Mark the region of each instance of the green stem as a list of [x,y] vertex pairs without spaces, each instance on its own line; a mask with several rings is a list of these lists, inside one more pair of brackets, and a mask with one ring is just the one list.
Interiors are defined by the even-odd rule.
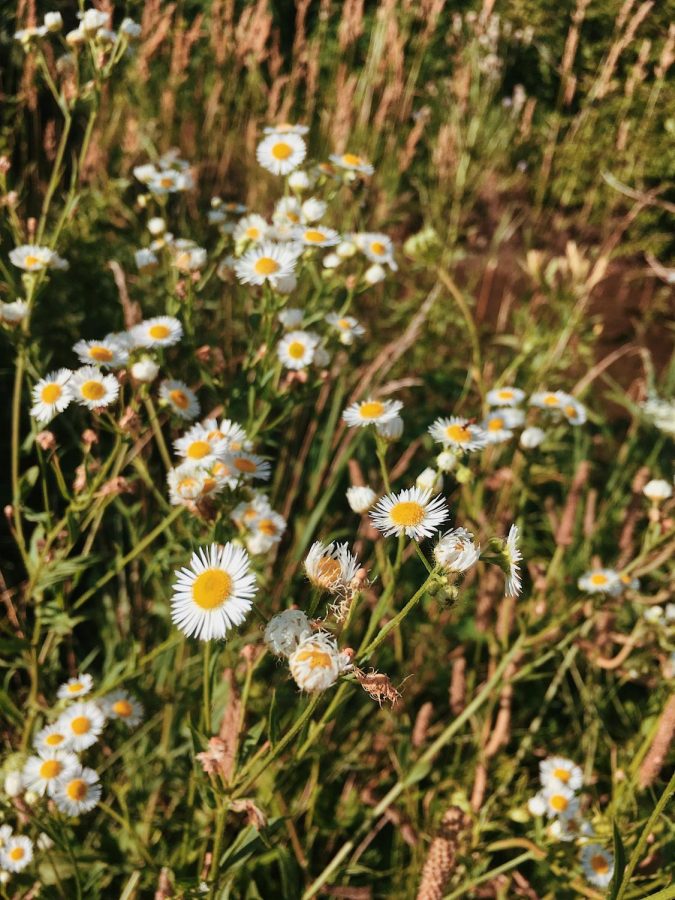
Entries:
[[359,657],[361,662],[365,661],[372,652],[385,640],[387,636],[393,629],[397,628],[419,603],[425,594],[428,585],[437,572],[433,569],[421,586],[399,613],[384,626],[376,637],[364,648],[359,653]]
[[150,396],[145,398],[144,403],[148,412],[150,423],[164,464],[167,471],[171,470],[172,466],[171,460],[164,437],[162,433],[155,406]]
[[211,685],[210,674],[211,652],[211,640],[206,640],[203,655],[203,709],[204,731],[208,738],[211,736]]
[[224,831],[229,806],[225,801],[221,806],[218,811],[211,864],[212,882],[209,892],[209,898],[216,898],[219,882],[219,862]]

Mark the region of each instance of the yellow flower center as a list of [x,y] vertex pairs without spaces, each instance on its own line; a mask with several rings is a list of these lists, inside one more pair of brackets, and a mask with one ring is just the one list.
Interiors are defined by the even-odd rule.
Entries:
[[203,481],[202,488],[202,494],[206,494],[212,491],[217,487],[217,481],[213,478],[207,478]]
[[213,465],[212,470],[213,474],[219,476],[227,476],[231,474],[231,471],[229,467],[221,461],[218,461]]
[[371,253],[372,252],[377,255],[384,255],[386,252],[386,247],[383,243],[378,241],[375,241],[370,244]]
[[237,470],[244,473],[251,473],[256,472],[257,466],[255,462],[244,457],[240,457],[233,460],[234,465]]
[[395,504],[391,509],[389,514],[392,521],[399,526],[414,526],[418,525],[423,521],[425,514],[425,508],[419,503],[412,501],[405,501]]
[[164,188],[170,188],[173,184],[173,178],[172,178],[168,176],[164,176],[160,181],[161,186]]
[[220,430],[216,429],[217,430],[210,431],[207,435],[208,441],[213,441],[225,438],[224,435]]
[[558,397],[553,394],[547,394],[544,398],[543,402],[547,405],[552,406],[558,405],[559,401]]
[[163,324],[154,324],[148,329],[148,333],[150,337],[154,339],[161,340],[167,338],[170,334],[170,328]]
[[83,383],[80,389],[82,395],[86,400],[95,401],[102,399],[105,394],[105,386],[100,382],[95,380],[91,380]]
[[82,779],[74,779],[67,785],[66,792],[69,798],[74,801],[82,801],[86,797],[88,790],[87,783]]
[[470,430],[465,426],[457,424],[452,424],[445,429],[446,436],[450,441],[460,443],[470,441],[472,436]]
[[599,854],[595,854],[591,859],[590,864],[593,870],[598,874],[606,874],[609,870],[609,865],[605,857]]
[[8,854],[10,858],[13,862],[17,862],[24,858],[25,852],[24,848],[20,846],[16,846],[11,849]]
[[297,223],[301,220],[298,214],[292,211],[288,211],[287,210],[286,215],[289,221],[293,223]]
[[170,390],[169,396],[174,405],[183,410],[187,409],[189,405],[189,399],[185,393],[179,389]]
[[86,716],[77,716],[72,721],[70,726],[72,731],[77,735],[83,735],[88,733],[91,728],[91,720]]
[[80,692],[83,688],[82,682],[75,682],[67,685],[67,691],[71,693],[76,693]]
[[51,383],[44,386],[41,391],[41,401],[47,404],[54,404],[61,396],[63,391],[61,386],[56,383]]
[[315,648],[308,648],[299,652],[296,658],[300,662],[308,662],[310,669],[321,668],[330,668],[332,660],[330,654]]
[[570,778],[570,773],[568,770],[561,768],[556,768],[553,772],[554,777],[566,784]]
[[50,746],[59,746],[65,739],[64,735],[57,733],[53,733],[45,737],[44,743]]
[[298,341],[294,341],[289,344],[288,349],[288,353],[291,358],[298,360],[303,358],[305,354],[306,349],[304,344]]
[[597,573],[592,575],[590,579],[591,583],[598,586],[603,585],[607,583],[607,577],[601,573]]
[[201,459],[210,453],[211,449],[210,444],[206,441],[202,440],[198,440],[191,443],[187,451],[187,457],[193,459]]
[[499,418],[494,418],[489,421],[488,426],[488,431],[498,431],[502,429],[504,425],[503,419]]
[[130,702],[124,699],[120,699],[112,705],[112,711],[119,717],[126,718],[132,715],[133,710]]
[[357,155],[349,153],[347,153],[342,156],[343,163],[349,166],[357,166],[361,165],[363,161],[361,157]]
[[363,403],[362,403],[359,409],[359,415],[365,419],[372,419],[377,418],[383,414],[385,410],[384,404],[378,401],[368,401]]
[[40,777],[44,779],[51,779],[59,775],[62,770],[63,766],[61,762],[57,760],[52,759],[44,762],[42,764],[39,771]]
[[280,267],[276,260],[269,257],[261,257],[254,263],[254,269],[256,274],[265,276],[272,275],[278,271]]
[[320,587],[330,588],[339,580],[341,572],[341,567],[339,562],[335,559],[324,556],[317,563],[313,579]]
[[346,319],[340,319],[337,323],[338,327],[346,330],[350,328],[350,322]]
[[316,242],[318,243],[324,241],[326,238],[326,234],[320,231],[311,229],[304,232],[304,237],[306,241],[311,242]]
[[567,808],[569,804],[568,800],[565,796],[561,795],[552,795],[549,801],[551,807],[557,812],[564,812]]
[[194,490],[197,486],[197,480],[192,477],[187,477],[180,480],[178,484],[178,492],[188,492]]
[[287,159],[293,154],[293,149],[287,142],[281,142],[274,144],[271,150],[272,156],[276,159],[282,161]]
[[259,531],[266,535],[271,536],[276,536],[277,530],[275,523],[270,519],[263,519],[259,521],[257,526]]
[[252,227],[247,228],[245,232],[245,237],[249,239],[254,240],[260,236],[260,232],[258,228],[254,226],[250,226]]
[[200,574],[195,580],[192,593],[194,602],[202,609],[211,610],[219,607],[226,602],[232,593],[233,581],[229,574],[220,569],[208,569]]
[[113,351],[106,347],[98,345],[89,348],[88,353],[89,357],[100,362],[109,362],[113,359],[114,355]]
[[40,258],[33,255],[29,255],[25,257],[24,263],[27,268],[32,268],[36,265],[40,263]]
[[574,417],[577,413],[577,411],[575,407],[571,405],[567,405],[564,410],[565,414],[569,417]]
[[500,390],[498,394],[498,395],[500,399],[507,400],[512,399],[514,393],[510,390]]

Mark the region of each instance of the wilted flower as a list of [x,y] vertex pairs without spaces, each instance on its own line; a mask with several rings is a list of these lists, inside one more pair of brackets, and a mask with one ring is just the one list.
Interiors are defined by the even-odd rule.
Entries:
[[296,650],[299,643],[304,639],[312,636],[312,629],[305,613],[299,610],[289,609],[273,616],[265,628],[264,637],[265,643],[272,653],[278,656],[288,657]]

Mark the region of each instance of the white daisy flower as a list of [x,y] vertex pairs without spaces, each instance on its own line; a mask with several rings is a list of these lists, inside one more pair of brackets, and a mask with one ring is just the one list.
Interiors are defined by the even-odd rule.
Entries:
[[103,709],[104,713],[108,719],[117,719],[122,721],[130,728],[136,727],[142,721],[144,712],[142,704],[134,697],[124,690],[117,690],[103,697],[100,702]]
[[338,651],[337,644],[332,636],[324,632],[319,632],[300,641],[288,659],[291,675],[300,689],[307,692],[323,691],[334,685],[340,675],[350,668],[349,656]]
[[294,652],[301,641],[312,636],[313,632],[308,618],[301,610],[289,609],[273,616],[268,623],[264,632],[264,641],[268,648],[274,655],[288,657]]
[[11,826],[4,824],[6,825],[0,825],[0,851],[5,846],[8,840],[12,837],[13,833]]
[[125,17],[122,21],[119,29],[121,34],[125,35],[130,40],[138,39],[141,35],[142,29],[141,25],[128,17]]
[[491,412],[481,424],[485,437],[486,444],[496,444],[508,441],[514,436],[513,428],[519,427],[523,424],[525,417],[523,412],[518,409],[503,407],[497,411]]
[[464,528],[460,527],[444,533],[434,549],[434,557],[437,563],[448,573],[463,573],[476,564],[480,556],[480,545],[475,543],[473,534]]
[[195,393],[182,381],[169,379],[162,382],[160,386],[159,393],[160,398],[171,408],[173,412],[181,418],[187,420],[195,419],[200,414],[200,405]]
[[249,532],[245,539],[246,546],[250,553],[255,554],[266,553],[276,544],[280,542],[287,525],[286,521],[283,516],[273,510],[269,506],[249,524]]
[[458,451],[473,452],[482,449],[486,443],[486,437],[484,431],[476,425],[471,423],[468,419],[453,416],[449,418],[437,418],[428,430],[432,437],[437,441],[443,444],[448,448],[452,448]]
[[209,476],[207,468],[191,462],[186,462],[172,469],[167,473],[170,501],[172,505],[180,505],[198,500],[204,495],[205,482]]
[[304,310],[297,308],[289,307],[279,312],[278,317],[279,321],[286,330],[292,330],[297,328],[302,323],[304,316]]
[[28,305],[26,301],[18,300],[10,303],[6,303],[0,300],[0,320],[8,324],[18,324],[25,318],[28,313]]
[[388,422],[395,418],[403,407],[403,404],[399,401],[367,399],[353,404],[345,409],[342,414],[342,419],[350,426],[365,426],[373,424],[380,424]]
[[397,415],[387,421],[383,422],[376,422],[376,430],[379,435],[387,441],[391,442],[399,440],[403,434],[404,426],[403,419]]
[[312,332],[296,330],[288,332],[282,337],[277,346],[277,355],[282,364],[287,368],[297,370],[303,369],[313,361],[315,351],[320,340],[319,336]]
[[157,316],[139,323],[130,330],[130,334],[135,347],[168,347],[179,343],[183,335],[183,328],[178,319],[170,316]]
[[666,481],[662,479],[652,479],[643,487],[643,495],[653,502],[657,502],[668,499],[672,496],[673,491],[671,485]]
[[271,466],[269,462],[262,457],[245,451],[229,451],[227,456],[224,461],[235,473],[245,480],[257,479],[264,480],[269,480],[271,473]]
[[128,359],[128,351],[109,337],[98,341],[94,340],[80,340],[74,345],[73,349],[82,363],[104,367],[116,368],[125,365]]
[[570,396],[561,391],[546,391],[544,392],[538,392],[532,395],[529,400],[529,405],[537,407],[552,410],[561,410],[565,401]]
[[521,434],[519,442],[521,447],[524,449],[533,449],[539,446],[543,442],[546,437],[546,433],[540,428],[532,425],[531,427],[525,428]]
[[561,786],[566,786],[573,791],[577,791],[583,786],[583,774],[581,768],[565,757],[553,756],[542,760],[539,765],[540,781],[545,791],[552,791]]
[[166,222],[162,217],[152,217],[148,220],[147,227],[150,234],[156,237],[165,233],[167,229]]
[[288,277],[293,273],[300,251],[296,244],[276,244],[268,241],[264,241],[250,249],[239,259],[235,261],[234,270],[240,282],[261,285],[268,281],[274,287],[276,279]]
[[222,440],[226,441],[227,449],[231,452],[236,452],[243,449],[248,451],[252,445],[247,436],[245,431],[241,425],[229,419],[223,419],[219,424],[214,417],[204,420],[203,426],[207,431],[207,439],[211,442]]
[[249,557],[245,550],[230,543],[222,546],[214,543],[209,548],[201,548],[192,555],[190,566],[175,571],[176,581],[173,587],[172,608],[171,614],[173,623],[189,637],[194,636],[202,640],[224,638],[230,629],[243,623],[252,605],[252,600],[257,590],[255,577],[249,570]]
[[301,124],[281,123],[271,126],[266,126],[263,130],[264,135],[289,135],[287,134],[306,135],[309,131],[309,127]]
[[93,684],[93,679],[91,675],[84,673],[76,677],[71,678],[65,683],[58,688],[57,695],[58,699],[73,699],[87,694],[92,690]]
[[53,795],[54,801],[59,810],[69,816],[77,816],[94,808],[100,800],[102,790],[97,773],[90,768],[79,765],[73,770],[68,772],[67,776],[60,780]]
[[200,272],[206,265],[208,257],[206,249],[195,245],[191,242],[192,246],[180,247],[178,240],[171,246],[172,254],[172,264],[178,269],[183,272]]
[[269,225],[263,217],[257,214],[251,214],[240,219],[235,228],[233,234],[234,241],[237,243],[244,242],[251,242],[256,243],[264,239],[269,230]]
[[584,874],[589,882],[597,887],[604,888],[608,887],[612,880],[614,872],[614,859],[613,855],[598,844],[587,844],[581,848],[581,862]]
[[69,749],[79,752],[93,745],[97,740],[102,731],[105,724],[105,718],[98,706],[94,703],[85,701],[74,704],[65,711],[56,723],[66,732],[70,739]]
[[561,785],[549,790],[542,791],[546,806],[546,815],[550,817],[573,818],[578,814],[579,808],[579,800],[572,789],[565,785]]
[[300,202],[296,197],[290,196],[286,196],[279,199],[275,205],[272,220],[276,226],[296,226],[301,223],[302,217],[302,206]]
[[524,390],[509,386],[494,389],[488,392],[486,396],[487,403],[491,406],[515,406],[522,402],[526,396]]
[[156,195],[161,196],[171,193],[183,192],[194,188],[194,181],[189,170],[178,171],[173,169],[164,169],[153,174],[146,183],[149,190]]
[[349,591],[360,567],[359,559],[349,551],[348,544],[314,542],[311,547],[304,562],[304,566],[307,577],[315,587],[337,594],[344,594]]
[[52,268],[61,268],[64,261],[52,250],[46,247],[31,244],[29,245],[22,245],[12,250],[9,254],[10,261],[17,267],[29,272],[37,272]]
[[109,406],[117,399],[119,392],[119,384],[116,378],[110,374],[102,374],[99,368],[92,366],[84,366],[73,373],[68,383],[68,388],[74,400],[79,404],[93,410]]
[[252,528],[257,520],[270,512],[271,508],[268,497],[262,493],[257,493],[249,500],[244,501],[238,504],[231,512],[230,517],[240,529],[248,529]]
[[574,425],[583,425],[587,420],[587,413],[585,407],[578,401],[569,395],[565,395],[562,411],[569,424]]
[[522,554],[518,546],[519,532],[519,527],[514,524],[510,527],[506,540],[504,552],[509,569],[509,573],[506,578],[505,590],[506,596],[515,597],[519,595],[522,588],[522,584],[519,565],[523,558]]
[[422,538],[431,536],[450,515],[446,502],[442,496],[432,497],[430,493],[414,487],[400,491],[398,494],[389,494],[380,499],[370,514],[371,521],[386,536],[404,534],[418,541]]
[[34,739],[33,744],[36,749],[39,753],[43,751],[48,752],[59,750],[71,749],[72,743],[72,739],[70,734],[61,721],[59,721],[50,725],[46,726],[37,733]]
[[50,373],[38,381],[32,390],[33,403],[30,413],[38,422],[47,423],[57,414],[63,411],[69,404],[73,398],[67,385],[73,373],[70,369],[63,368]]
[[256,152],[256,157],[260,165],[268,171],[276,175],[287,175],[299,166],[303,161],[306,155],[306,146],[304,140],[296,132],[286,132],[282,134],[276,133],[267,135],[258,145]]
[[78,759],[75,753],[62,750],[42,750],[39,755],[29,757],[23,769],[23,781],[26,788],[41,796],[47,793],[52,797],[57,786],[59,779],[65,776],[78,766]]
[[623,587],[618,573],[614,569],[603,568],[589,571],[579,578],[578,583],[578,588],[582,591],[592,594],[597,593],[609,594],[614,596],[620,593]]
[[157,174],[157,169],[153,164],[147,163],[134,167],[132,171],[135,178],[143,184],[147,185],[152,178]]
[[228,449],[228,442],[224,437],[210,436],[213,432],[204,425],[198,424],[193,426],[182,436],[174,441],[174,448],[176,453],[187,460],[198,463],[207,467],[217,459],[224,459]]
[[19,835],[12,835],[6,841],[0,852],[0,866],[8,871],[16,873],[20,872],[30,863],[33,858],[33,845],[31,841],[27,836]]
[[373,167],[364,157],[348,152],[343,154],[334,154],[329,157],[330,161],[339,167],[348,171],[355,172],[365,175],[372,175],[374,171]]
[[340,342],[347,346],[351,345],[356,337],[359,337],[365,334],[365,328],[358,323],[357,319],[351,316],[341,316],[335,313],[330,313],[326,315],[326,322],[338,331]]
[[306,228],[297,229],[295,233],[295,237],[304,247],[324,247],[333,246],[340,242],[340,236],[335,229],[313,225]]
[[366,513],[375,503],[377,499],[376,493],[369,486],[351,486],[346,493],[347,501],[350,507],[355,513],[362,514]]
[[386,234],[380,233],[372,233],[365,232],[352,235],[352,239],[360,251],[372,262],[382,265],[387,265],[395,271],[397,268],[393,255],[393,245],[391,240]]

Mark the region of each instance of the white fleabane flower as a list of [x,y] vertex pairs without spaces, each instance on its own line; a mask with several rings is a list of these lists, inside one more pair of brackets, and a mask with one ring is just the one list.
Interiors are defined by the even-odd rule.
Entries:
[[157,237],[165,233],[167,229],[166,222],[162,217],[152,217],[148,220],[147,227],[151,235]]
[[301,249],[295,244],[275,244],[268,241],[264,241],[251,248],[239,259],[235,261],[234,268],[239,282],[262,286],[265,282],[271,283],[274,287],[276,279],[287,277],[293,273]]
[[268,171],[276,175],[288,175],[302,163],[306,155],[306,144],[299,134],[291,132],[286,132],[282,134],[276,133],[267,135],[258,145],[256,152],[256,157],[260,165]]
[[10,261],[17,267],[29,273],[38,272],[48,269],[67,269],[69,264],[50,248],[31,244],[29,245],[22,245],[13,249],[9,254]]
[[335,313],[330,313],[326,315],[326,322],[338,331],[340,342],[347,346],[353,344],[355,338],[365,334],[365,328],[358,323],[357,319],[351,316],[341,316]]
[[218,432],[212,432],[205,425],[197,424],[192,427],[173,443],[176,454],[186,459],[206,466],[218,459],[224,459],[228,451],[228,440]]
[[187,420],[195,419],[200,414],[200,405],[195,393],[182,381],[169,379],[161,382],[159,393],[160,398],[171,408],[173,412],[181,418]]
[[297,370],[303,369],[313,361],[315,351],[320,340],[316,333],[298,330],[289,332],[282,337],[277,346],[277,355],[279,359],[286,368]]
[[593,570],[586,573],[578,579],[578,585],[579,589],[588,593],[602,593],[616,596],[623,588],[618,573],[614,570],[606,568]]
[[646,418],[658,429],[666,434],[675,435],[675,400],[668,400],[660,398],[656,395],[651,395],[640,405]]
[[56,415],[64,410],[69,404],[73,398],[68,386],[70,380],[73,373],[70,369],[63,368],[50,373],[39,380],[32,390],[33,403],[30,413],[38,422],[47,423]]
[[403,419],[397,415],[386,421],[379,421],[375,423],[375,427],[378,434],[388,442],[393,442],[399,440],[403,434],[404,426]]
[[225,458],[224,463],[237,475],[244,480],[260,479],[261,480],[269,480],[271,473],[271,467],[269,462],[262,457],[242,450],[236,452],[230,451]]
[[334,637],[324,632],[320,632],[300,641],[297,647],[289,657],[289,667],[293,678],[300,689],[308,692],[323,691],[335,684],[339,676],[351,667],[349,657],[345,654],[339,652]]
[[450,450],[443,450],[436,458],[436,463],[438,468],[441,472],[448,473],[453,471],[458,467],[459,461],[456,453]]
[[20,872],[30,863],[33,858],[33,845],[31,841],[27,836],[19,835],[12,835],[5,841],[4,845],[0,851],[0,866],[8,871],[16,873]]
[[380,424],[388,422],[395,418],[403,407],[403,404],[399,401],[367,399],[353,404],[343,411],[342,418],[349,426],[359,426],[363,427],[373,424]]
[[114,368],[124,366],[128,360],[128,351],[114,340],[109,338],[105,338],[101,340],[80,340],[72,348],[82,363],[96,366]]
[[324,216],[327,209],[326,202],[315,197],[310,197],[302,203],[301,210],[301,217],[303,221],[307,223],[319,221]]
[[394,260],[393,253],[393,245],[390,238],[386,235],[382,233],[366,233],[356,233],[352,235],[352,239],[358,248],[371,262],[382,265],[387,265],[394,271],[398,268]]
[[374,171],[373,166],[363,157],[353,153],[347,152],[343,154],[334,154],[329,157],[330,161],[341,168],[350,172],[354,172],[365,175],[372,175]]
[[309,189],[312,185],[312,181],[307,172],[300,170],[295,170],[288,176],[288,185],[291,190],[300,192]]
[[540,792],[528,799],[527,808],[531,815],[541,817],[545,815],[547,807],[543,794]]
[[269,508],[264,514],[257,518],[251,523],[249,532],[245,538],[246,546],[250,553],[255,554],[267,553],[274,546],[280,542],[288,524],[282,515]]
[[357,557],[350,552],[347,543],[338,544],[333,542],[326,544],[319,541],[313,543],[306,557],[304,566],[307,577],[313,585],[321,590],[326,590],[335,594],[344,594],[349,592],[356,577],[360,564]]
[[13,302],[7,303],[0,301],[0,320],[8,324],[18,324],[27,316],[29,308],[27,302],[22,300],[18,300]]
[[159,263],[159,260],[155,253],[150,249],[146,248],[142,248],[134,251],[134,260],[137,267],[140,272],[148,272],[157,267]]
[[[211,477],[207,468],[193,462],[188,461],[172,469],[167,473],[170,501],[172,505],[183,505],[197,500],[211,492],[208,488],[212,482],[217,489],[219,482],[218,477]],[[236,486],[236,479],[232,478],[228,483],[232,487]]]
[[346,493],[347,500],[350,507],[355,513],[362,514],[366,513],[375,503],[377,499],[377,495],[370,487],[364,486],[351,486]]
[[93,745],[97,740],[103,729],[105,722],[105,718],[98,706],[94,702],[77,702],[69,707],[58,720],[57,724],[69,737],[69,749],[79,752]]
[[301,124],[288,123],[284,122],[271,126],[266,126],[263,130],[264,135],[286,135],[291,134],[304,135],[309,132],[309,127]]
[[428,430],[434,440],[444,444],[446,448],[464,452],[472,452],[482,449],[486,443],[486,436],[484,431],[479,427],[471,423],[468,419],[457,417],[445,418],[441,417],[434,421]]
[[278,313],[278,318],[283,327],[288,330],[296,329],[302,322],[304,315],[303,309],[288,307]]
[[175,572],[176,580],[173,589],[171,616],[174,623],[188,637],[195,637],[201,640],[222,639],[233,628],[243,623],[252,606],[252,600],[257,590],[255,575],[250,572],[248,555],[244,549],[231,543],[220,545],[214,543],[209,548],[201,548],[192,555],[190,565]]
[[60,686],[57,691],[57,697],[60,699],[73,699],[85,695],[91,691],[93,686],[93,680],[92,676],[86,673],[82,673],[81,675],[71,678],[65,683]]
[[514,437],[513,429],[522,425],[525,417],[523,412],[518,409],[503,407],[496,411],[491,412],[481,424],[487,444],[498,444],[509,440]]
[[23,781],[26,788],[41,796],[47,793],[52,797],[60,779],[67,776],[67,774],[78,766],[78,759],[74,752],[59,750],[41,750],[38,756],[32,756],[28,758],[23,771]]
[[137,726],[142,720],[144,711],[141,703],[127,692],[123,690],[117,690],[103,697],[100,702],[103,710],[108,719],[116,719],[122,721],[127,727],[132,728]]
[[309,620],[303,611],[293,609],[289,609],[273,616],[267,625],[264,632],[264,641],[268,648],[274,655],[288,657],[294,652],[301,641],[312,636],[312,630]]
[[509,386],[493,389],[487,393],[486,397],[487,403],[491,406],[515,406],[523,401],[526,396],[524,390]]
[[134,347],[169,347],[179,343],[183,335],[183,329],[179,320],[171,316],[158,316],[142,322],[132,327],[129,331]]
[[529,400],[529,404],[539,408],[551,410],[561,410],[566,400],[569,399],[570,396],[561,391],[546,391],[534,393]]
[[587,413],[585,407],[577,400],[569,395],[565,395],[563,404],[562,411],[569,424],[574,425],[583,425],[587,420]]
[[44,16],[44,26],[51,32],[56,32],[62,29],[63,25],[63,21],[61,13],[57,11],[58,12],[47,12]]
[[256,243],[263,240],[266,236],[269,230],[269,226],[266,220],[261,216],[257,214],[250,214],[240,219],[233,232],[233,238],[235,243],[246,242]]
[[77,816],[94,808],[100,800],[102,791],[97,773],[90,768],[79,765],[73,770],[69,771],[67,776],[59,781],[53,795],[54,802],[59,810],[69,816]]
[[142,30],[141,25],[137,23],[129,17],[125,17],[122,21],[119,29],[121,34],[125,35],[128,39],[133,40],[138,38],[141,36]]
[[539,446],[543,442],[546,437],[545,431],[538,427],[534,426],[529,427],[524,429],[520,436],[520,446],[524,449],[533,449]]
[[448,573],[463,573],[476,564],[480,555],[480,545],[475,543],[473,534],[464,528],[460,527],[443,534],[434,550],[434,557],[437,563]]
[[389,494],[379,500],[370,515],[371,521],[386,536],[403,534],[418,541],[425,537],[431,536],[448,517],[449,511],[446,502],[442,496],[432,497],[430,492],[414,487],[400,491],[398,494]]
[[546,805],[546,815],[550,817],[559,817],[564,819],[576,817],[579,810],[579,800],[574,791],[565,785],[560,785],[548,790],[542,792]]
[[417,488],[435,493],[442,491],[443,485],[443,480],[442,473],[430,467],[426,467],[416,479],[415,484]]
[[668,499],[673,495],[672,486],[666,481],[662,479],[652,479],[643,487],[643,493],[650,501],[657,502]]
[[507,537],[504,551],[509,568],[509,572],[506,578],[505,592],[507,597],[515,597],[519,595],[522,588],[522,584],[519,565],[523,558],[522,554],[518,546],[519,532],[519,527],[514,524],[510,527]]
[[50,752],[59,749],[59,750],[70,749],[72,744],[71,735],[59,719],[59,722],[46,726],[37,733],[32,744],[39,753],[44,750]]
[[107,28],[109,21],[109,13],[92,8],[78,14],[78,17],[81,21],[81,26],[87,35],[91,37],[95,35],[101,28]]
[[100,369],[94,366],[84,366],[74,372],[68,382],[68,388],[75,402],[92,410],[98,409],[109,406],[117,399],[119,392],[119,383],[113,375],[101,373]]
[[336,245],[341,240],[338,232],[333,229],[325,227],[320,227],[316,225],[308,226],[310,227],[297,229],[294,236],[297,241],[301,243],[304,247],[321,247],[323,248]]
[[567,758],[556,756],[543,759],[539,764],[540,780],[545,791],[552,791],[561,786],[566,786],[573,791],[577,791],[583,786],[583,774],[581,768]]
[[581,851],[581,861],[584,874],[588,881],[592,884],[598,887],[605,888],[611,883],[614,872],[614,859],[612,854],[597,844],[586,844]]

